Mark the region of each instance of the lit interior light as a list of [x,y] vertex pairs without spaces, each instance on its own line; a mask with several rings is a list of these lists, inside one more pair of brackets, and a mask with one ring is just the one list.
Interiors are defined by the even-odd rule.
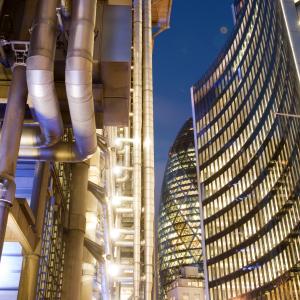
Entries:
[[111,230],[110,235],[113,240],[117,240],[120,236],[120,230],[116,228],[115,228]]
[[112,277],[115,277],[119,275],[120,273],[120,269],[119,265],[114,264],[110,264],[108,268],[109,275]]
[[122,172],[122,167],[120,166],[114,166],[113,169],[113,173],[117,176],[121,176]]
[[121,198],[118,196],[114,196],[111,201],[112,205],[115,206],[120,206],[121,204]]

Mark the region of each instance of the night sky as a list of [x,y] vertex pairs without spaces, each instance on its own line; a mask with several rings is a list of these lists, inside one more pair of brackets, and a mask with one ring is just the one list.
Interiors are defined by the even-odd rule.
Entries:
[[229,36],[233,26],[233,20],[231,8],[232,0],[173,0],[171,20],[171,28],[160,35],[155,39],[153,60],[154,70],[154,84],[155,138],[156,196],[156,205],[158,206],[164,170],[167,159],[168,151],[184,121],[191,116],[190,92],[190,88],[206,71],[213,62],[224,45]]

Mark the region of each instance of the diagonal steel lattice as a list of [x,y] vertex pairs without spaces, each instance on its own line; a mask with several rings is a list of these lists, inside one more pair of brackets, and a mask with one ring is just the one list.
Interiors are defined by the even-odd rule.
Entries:
[[189,119],[183,126],[178,134],[174,143],[169,152],[169,156],[165,171],[161,194],[161,199],[158,230],[158,245],[160,288],[160,299],[165,299],[172,282],[180,276],[180,268],[184,266],[198,266],[202,272],[201,239],[199,202],[197,184],[196,162],[193,135],[192,119]]

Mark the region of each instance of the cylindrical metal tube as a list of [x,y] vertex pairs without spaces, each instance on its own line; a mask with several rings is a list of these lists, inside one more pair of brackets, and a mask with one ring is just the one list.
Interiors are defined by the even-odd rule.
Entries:
[[21,147],[19,151],[19,159],[24,160],[29,160],[50,161],[73,162],[79,162],[88,159],[91,155],[86,155],[78,152],[77,143],[67,142],[60,142],[50,147],[35,148],[27,147]]
[[[24,126],[22,130],[21,141],[21,147],[19,150],[19,159],[26,160],[51,161],[74,162],[78,162],[83,161],[91,157],[85,153],[79,153],[76,143],[60,141],[54,145],[50,146],[40,146],[44,143],[41,140],[40,130],[38,126],[34,124],[35,125],[28,125]],[[2,130],[0,130],[0,138],[2,134]]]
[[72,164],[72,180],[71,195],[69,213],[69,227],[66,236],[66,242],[64,272],[62,294],[62,299],[80,300],[80,292],[82,268],[83,251],[85,230],[86,197],[88,180],[88,164],[84,163]]
[[22,65],[14,65],[12,81],[9,93],[2,129],[2,133],[0,143],[0,258],[1,256],[8,215],[9,205],[10,207],[15,196],[15,184],[14,180],[19,147],[20,143],[23,121],[24,121],[25,109],[27,97],[26,68]]
[[29,56],[27,60],[27,80],[29,93],[33,103],[35,115],[40,125],[43,136],[43,143],[47,146],[52,145],[59,141],[63,134],[63,124],[55,89],[53,72],[55,53],[56,41],[57,21],[56,10],[58,2],[57,0],[40,0],[38,4],[35,20],[33,25],[30,43]]
[[133,200],[134,222],[134,239],[133,243],[134,251],[134,295],[133,299],[137,300],[141,298],[140,295],[141,269],[140,271],[141,257],[141,210],[142,188],[142,179],[141,175],[142,159],[142,149],[141,145],[142,127],[142,57],[143,53],[142,34],[142,0],[134,0],[134,7],[133,42],[134,55],[133,56],[134,59],[133,64],[134,69],[133,74],[133,141],[134,139],[133,148],[133,174],[132,178],[133,182]]
[[[101,151],[99,148],[90,160],[89,175],[89,181],[90,181],[99,186],[101,182],[100,169],[101,155]],[[105,200],[100,201],[102,209],[101,212],[102,213],[101,217],[102,217],[104,245],[105,257],[111,257],[110,248],[110,242],[108,228],[107,206]],[[104,300],[110,300],[109,286],[109,282],[107,261],[105,258],[101,263],[100,269],[102,274],[101,291],[102,296]],[[88,200],[87,206],[88,210],[96,215],[98,214],[98,209],[97,204],[100,199],[96,199],[94,195],[90,191],[90,196]],[[96,232],[96,227],[93,227],[93,230],[89,229],[85,234],[95,241],[97,235]]]
[[152,300],[153,278],[153,260],[154,226],[154,150],[153,127],[153,90],[152,67],[152,25],[151,0],[143,0],[143,68],[143,147],[143,184],[144,216],[145,255],[145,293],[144,300]]
[[96,129],[92,85],[93,50],[94,46],[94,32],[97,0],[74,0],[72,10],[72,18],[71,22],[65,73],[66,89],[69,104],[70,114],[72,122],[73,131],[78,149],[78,152],[84,155],[91,155],[97,150]]
[[0,149],[0,174],[6,174],[9,176],[14,177],[15,173],[18,154],[25,112],[27,97],[26,68],[25,66],[21,65],[16,65],[13,70],[13,75],[11,85],[9,92],[3,124],[1,132]]

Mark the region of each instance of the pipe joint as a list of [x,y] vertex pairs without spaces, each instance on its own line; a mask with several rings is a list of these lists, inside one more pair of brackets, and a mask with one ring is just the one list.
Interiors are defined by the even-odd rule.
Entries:
[[69,0],[61,0],[60,3],[60,7],[62,15],[66,18],[69,18],[71,15],[71,1]]
[[8,206],[12,206],[13,198],[15,194],[16,186],[13,177],[6,174],[1,174],[0,177],[0,202],[1,204],[4,203],[4,205]]
[[69,219],[69,225],[68,229],[71,230],[77,230],[82,232],[85,233],[86,223],[86,219],[84,215],[80,214],[71,213]]

